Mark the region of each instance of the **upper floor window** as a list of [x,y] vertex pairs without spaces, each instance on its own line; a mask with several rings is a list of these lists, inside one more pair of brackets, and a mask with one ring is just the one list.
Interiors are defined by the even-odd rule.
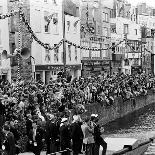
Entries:
[[[45,61],[46,63],[50,63],[51,62],[51,58],[49,49],[45,49]],[[48,43],[47,45],[49,45]]]
[[68,45],[68,53],[69,61],[71,61],[71,45]]
[[54,34],[58,34],[59,30],[58,29],[58,13],[54,13],[53,18],[52,16],[53,24],[53,30]]
[[110,28],[111,33],[116,33],[116,24],[115,23],[111,23]]
[[55,0],[53,0],[53,4],[55,4],[56,6],[57,2],[56,0]]
[[[58,62],[59,60],[59,47],[58,47],[54,49],[54,62]],[[55,48],[57,45],[58,44],[54,44]]]
[[135,35],[139,34],[138,33],[136,28],[135,31]]
[[103,12],[103,20],[104,22],[108,22],[108,13]]
[[35,9],[33,13],[34,15],[33,21],[34,31],[39,33],[40,31],[41,33],[41,19],[40,18],[41,14],[40,10]]
[[0,31],[0,45],[2,45],[2,37],[1,28]]
[[69,33],[70,29],[70,21],[67,21],[67,30]]
[[3,13],[3,8],[4,7],[0,6],[0,15],[4,14]]
[[50,31],[50,26],[51,18],[50,20],[49,16],[50,18],[49,13],[50,12],[44,11],[44,16],[45,24],[44,28],[46,33],[49,33]]
[[75,59],[77,62],[77,47],[75,47]]
[[102,31],[103,36],[108,37],[108,28],[107,27],[103,27],[103,33]]
[[124,34],[128,34],[129,32],[128,28],[128,24],[124,24]]

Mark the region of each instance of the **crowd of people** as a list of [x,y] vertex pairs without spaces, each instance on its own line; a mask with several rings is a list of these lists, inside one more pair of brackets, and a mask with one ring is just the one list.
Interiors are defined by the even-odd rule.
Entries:
[[[99,146],[102,145],[104,149],[103,154],[105,154],[106,148],[106,144],[101,137],[101,135],[104,130],[97,125],[97,116],[95,115],[82,121],[79,114],[85,111],[84,106],[90,104],[100,104],[105,107],[113,105],[116,97],[121,97],[125,101],[131,98],[133,98],[139,95],[146,95],[149,90],[155,88],[155,78],[150,74],[141,73],[141,74],[128,75],[122,74],[109,75],[105,74],[98,76],[83,77],[71,79],[73,78],[66,79],[59,74],[56,80],[50,79],[49,83],[45,84],[40,80],[36,82],[28,82],[21,80],[18,88],[16,80],[13,80],[11,84],[7,81],[2,81],[0,85],[0,150],[10,150],[6,153],[10,155],[18,154],[19,152],[30,151],[37,155],[46,147],[47,154],[68,148],[71,148],[71,143],[74,154],[77,155],[81,152],[83,143],[94,143],[93,140],[95,141],[95,151],[99,150]],[[62,154],[67,155],[68,151]],[[87,126],[87,130],[83,129]],[[86,151],[90,149],[86,147]],[[8,145],[7,141],[11,142]],[[72,109],[74,109],[74,115]],[[3,144],[7,143],[7,145]],[[92,137],[94,138],[87,138]]]

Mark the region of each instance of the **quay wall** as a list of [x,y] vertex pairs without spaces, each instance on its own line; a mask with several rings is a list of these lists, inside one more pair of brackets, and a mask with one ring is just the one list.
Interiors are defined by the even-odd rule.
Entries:
[[148,94],[144,96],[145,95],[138,96],[134,98],[136,99],[130,99],[123,102],[122,98],[120,97],[115,98],[114,102],[113,104],[109,106],[104,106],[107,104],[103,103],[103,107],[101,104],[97,103],[89,105],[86,105],[87,113],[86,111],[85,115],[89,116],[93,113],[98,114],[100,119],[100,123],[103,125],[112,121],[118,118],[120,118],[128,114],[138,110],[145,107],[150,104],[155,103],[155,90],[150,90],[152,91],[148,91]]

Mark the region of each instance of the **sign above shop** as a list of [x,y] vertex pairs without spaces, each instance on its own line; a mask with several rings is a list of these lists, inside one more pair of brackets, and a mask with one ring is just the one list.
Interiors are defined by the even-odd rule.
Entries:
[[103,42],[105,41],[105,39],[101,37],[90,37],[90,41],[94,41]]

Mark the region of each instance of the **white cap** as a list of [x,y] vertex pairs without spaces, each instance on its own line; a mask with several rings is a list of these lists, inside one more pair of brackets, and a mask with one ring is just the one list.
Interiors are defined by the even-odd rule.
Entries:
[[61,123],[63,123],[67,121],[69,119],[67,118],[62,118]]
[[98,114],[91,114],[91,117],[98,117]]

